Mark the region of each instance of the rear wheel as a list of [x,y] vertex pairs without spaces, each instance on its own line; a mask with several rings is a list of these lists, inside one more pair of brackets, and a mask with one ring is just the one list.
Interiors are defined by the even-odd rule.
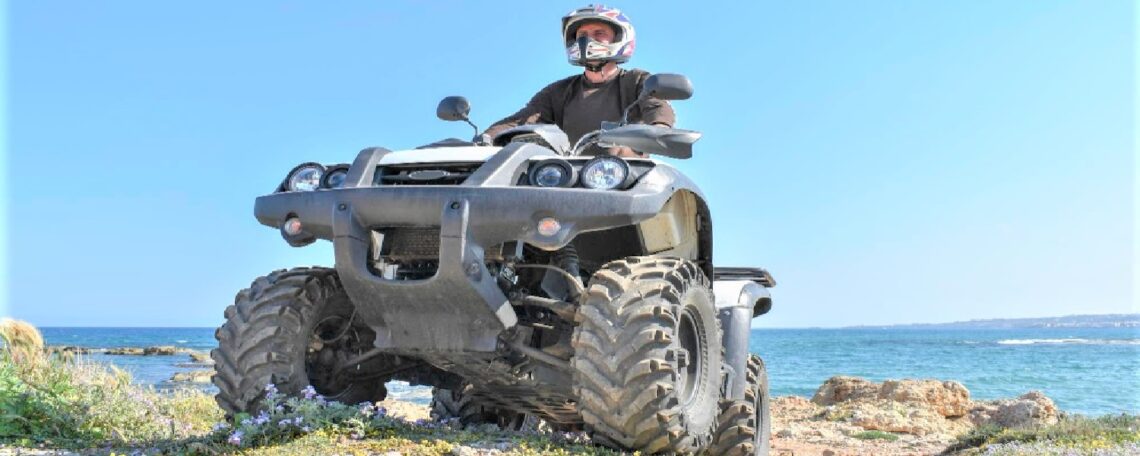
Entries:
[[430,415],[433,420],[440,421],[451,419],[456,419],[463,425],[495,424],[504,430],[520,430],[533,420],[529,420],[526,414],[502,410],[485,403],[470,394],[472,389],[471,385],[466,385],[459,391],[440,388],[433,388],[433,396],[430,408]]
[[286,396],[297,396],[309,384],[327,399],[347,403],[383,400],[386,395],[383,378],[369,377],[367,373],[380,371],[384,366],[386,357],[376,357],[348,369],[341,369],[345,361],[370,349],[376,334],[355,318],[353,305],[341,286],[335,270],[323,268],[298,268],[286,271],[278,271],[255,280],[250,288],[242,290],[225,312],[226,322],[214,333],[220,345],[210,353],[217,369],[212,381],[219,389],[216,400],[229,416],[239,413],[252,413],[260,408],[266,387],[271,383]]
[[572,359],[574,390],[583,419],[594,440],[607,446],[650,453],[691,453],[705,447],[710,442],[720,393],[721,364],[720,329],[708,280],[698,267],[687,260],[651,257],[632,257],[606,264],[593,275],[576,318],[578,322],[572,341],[575,353]]
[[725,401],[722,405],[716,433],[710,454],[715,455],[748,456],[765,456],[769,455],[770,426],[770,404],[767,373],[762,359],[755,355],[749,355],[747,367],[747,383],[745,389],[745,396],[742,400]]

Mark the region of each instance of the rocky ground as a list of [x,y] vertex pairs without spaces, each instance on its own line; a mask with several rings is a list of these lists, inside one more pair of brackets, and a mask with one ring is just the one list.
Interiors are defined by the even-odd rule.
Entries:
[[[852,377],[833,377],[822,386],[811,400],[796,396],[778,397],[772,401],[772,426],[771,455],[776,456],[866,456],[935,455],[941,453],[962,433],[981,425],[990,424],[1008,427],[1056,423],[1059,413],[1051,400],[1038,392],[1029,392],[1015,399],[988,401],[974,401],[970,399],[968,390],[959,383],[950,381],[924,380],[889,381],[879,384]],[[382,405],[393,415],[412,421],[428,418],[428,409],[424,406],[400,401],[385,401]],[[472,454],[499,454],[484,448]]]
[[[774,398],[772,402],[771,455],[841,455],[932,455],[941,453],[960,436],[980,426],[987,425],[1010,428],[1057,423],[1060,414],[1052,400],[1038,392],[1029,392],[1016,398],[990,401],[973,401],[968,390],[959,382],[932,380],[889,380],[879,384],[856,377],[833,377],[823,384],[811,399],[795,396]],[[149,347],[121,350],[125,353],[141,355],[189,355],[185,367],[197,367],[194,371],[176,373],[170,382],[209,383],[213,365],[207,354],[179,350],[172,347]],[[385,401],[382,405],[393,415],[412,422],[428,418],[428,407],[407,402]],[[78,347],[53,347],[54,351],[83,353]],[[107,354],[119,351],[107,349]]]
[[780,397],[772,400],[772,447],[774,455],[927,455],[940,453],[961,435],[981,425],[994,425],[1005,428],[1057,423],[1059,412],[1051,399],[1038,392],[1029,392],[1017,398],[988,401],[971,401],[968,389],[958,382],[931,380],[889,380],[880,384],[853,377],[833,377],[822,385],[811,400],[800,397]]

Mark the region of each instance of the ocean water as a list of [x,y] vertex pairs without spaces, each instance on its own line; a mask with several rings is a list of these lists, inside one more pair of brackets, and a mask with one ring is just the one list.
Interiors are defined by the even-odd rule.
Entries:
[[[963,382],[976,400],[1014,397],[1031,390],[1042,390],[1064,411],[1093,415],[1140,412],[1140,328],[1042,328],[1032,329],[753,329],[750,350],[763,357],[768,368],[772,395],[811,396],[822,383],[833,375],[860,376],[874,381],[908,378],[930,378]],[[212,328],[42,328],[47,344],[103,348],[169,345],[206,352],[215,346]],[[174,372],[193,369],[176,365],[189,362],[188,356],[118,356],[95,354],[86,356],[90,360],[111,363],[132,373],[136,382],[163,387]],[[424,404],[430,399],[430,390],[393,381],[388,387],[392,397]]]

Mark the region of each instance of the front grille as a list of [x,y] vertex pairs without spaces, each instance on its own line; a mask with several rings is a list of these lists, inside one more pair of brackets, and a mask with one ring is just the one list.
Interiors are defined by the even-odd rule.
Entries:
[[439,255],[440,239],[440,229],[436,227],[408,227],[406,228],[389,228],[377,230],[384,234],[383,245],[381,249],[381,256],[390,261],[408,261],[430,259],[437,259]]
[[468,162],[464,163],[432,163],[389,165],[378,167],[373,185],[460,185],[476,170],[481,166],[481,162]]
[[420,280],[427,279],[435,275],[439,266],[440,229],[436,227],[402,227],[398,228],[378,228],[374,230],[383,237],[374,237],[373,249],[379,249],[378,261],[371,264],[370,270],[379,277],[397,280]]

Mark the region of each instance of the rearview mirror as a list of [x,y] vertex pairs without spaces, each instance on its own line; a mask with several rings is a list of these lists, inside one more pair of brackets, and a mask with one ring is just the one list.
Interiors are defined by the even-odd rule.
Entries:
[[692,96],[693,89],[690,81],[685,75],[661,73],[649,76],[644,83],[639,98],[642,99],[649,97],[654,97],[663,100],[686,100]]
[[449,96],[442,99],[437,108],[437,117],[446,121],[466,121],[470,112],[470,105],[467,99],[461,96]]

